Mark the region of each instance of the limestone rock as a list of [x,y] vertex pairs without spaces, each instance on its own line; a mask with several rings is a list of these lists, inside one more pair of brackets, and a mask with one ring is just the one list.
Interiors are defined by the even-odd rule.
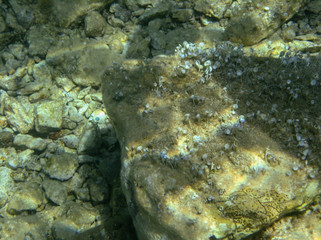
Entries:
[[46,195],[48,199],[49,199],[53,202],[58,205],[61,205],[65,203],[67,199],[67,193],[68,195],[67,189],[64,185],[64,184],[58,181],[52,180],[45,180],[43,183],[43,187]]
[[101,146],[101,137],[97,124],[90,122],[88,122],[84,129],[80,138],[79,141],[78,149],[77,150],[78,154],[90,153],[97,152],[99,149],[100,144]]
[[28,148],[39,151],[43,151],[46,148],[47,144],[47,143],[44,139],[40,138],[35,138],[30,135],[23,134],[19,134],[15,136],[14,141],[14,145],[17,147]]
[[44,207],[45,201],[44,193],[43,192],[39,185],[35,183],[22,183],[17,186],[17,189],[13,194],[9,202],[7,207],[7,211],[11,214],[19,214],[23,212],[24,211],[38,211],[42,209]]
[[293,1],[288,1],[284,0],[275,2],[271,0],[268,1],[254,1],[256,2],[248,1],[234,2],[235,6],[231,5],[231,19],[227,27],[225,32],[227,39],[232,40],[230,41],[241,43],[245,45],[252,45],[271,35],[273,33],[285,22],[294,16],[307,0]]
[[51,177],[49,178],[57,179],[63,181],[70,179],[74,174],[76,171],[78,167],[78,160],[76,155],[75,154],[67,153],[62,153],[64,154],[55,155],[51,156],[44,167],[44,171]]
[[101,9],[113,1],[109,0],[80,0],[72,1],[56,0],[58,1],[53,1],[53,4],[51,9],[51,13],[54,16],[61,27],[67,27],[84,16],[89,12],[93,10],[97,10]]
[[12,97],[10,97],[4,93],[2,93],[1,97],[3,102],[3,106],[2,109],[4,110],[4,114],[6,115],[8,123],[10,124],[15,131],[19,132],[24,134],[27,133],[34,128],[34,110],[32,106],[28,101],[24,99],[24,101],[19,101]]
[[13,138],[13,134],[11,132],[7,131],[1,131],[0,134],[0,145],[1,149],[3,147],[8,147],[12,146]]
[[[0,177],[2,180],[0,183],[0,188],[1,200],[2,206],[4,205],[3,202],[4,204],[7,200],[8,193],[10,193],[10,189],[12,189],[14,185],[14,182],[11,176],[13,172],[11,169],[4,167],[0,167]],[[8,157],[8,154],[6,154],[4,149],[0,149],[1,150],[0,155],[2,158],[7,157]]]
[[102,15],[96,11],[92,11],[86,16],[85,21],[85,31],[87,36],[92,37],[96,37],[101,36],[104,32],[104,28],[105,28],[107,23],[106,22]]
[[45,101],[37,105],[35,112],[36,116],[36,130],[41,133],[47,133],[51,131],[55,131],[60,129],[62,125],[63,107],[63,103],[59,101]]
[[29,52],[31,55],[40,56],[44,56],[46,55],[49,48],[52,44],[54,42],[55,36],[55,31],[53,31],[52,27],[47,25],[37,25],[31,27],[27,34],[27,39],[29,46]]
[[[287,85],[282,85],[283,77],[291,75],[293,79],[309,79],[320,75],[320,62],[315,59],[310,61],[310,70],[306,70],[307,62],[294,58],[290,60],[282,59],[268,60],[244,56],[241,48],[225,43],[212,49],[204,49],[203,44],[197,45],[186,42],[176,49],[177,54],[171,57],[160,56],[150,60],[127,60],[122,65],[107,70],[103,80],[103,97],[106,108],[115,128],[122,150],[122,162],[121,179],[124,192],[139,238],[143,240],[152,239],[218,239],[230,237],[240,239],[260,230],[288,213],[305,210],[320,192],[319,169],[321,155],[317,139],[313,138],[318,131],[310,135],[309,131],[314,131],[309,125],[316,121],[315,113],[320,105],[308,105],[314,99],[320,99],[319,93],[320,85],[315,90],[308,81],[304,84],[299,80],[290,83],[292,88],[302,91],[303,96],[299,95],[288,96],[286,91]],[[309,124],[304,124],[304,120],[292,120],[304,116],[311,120]],[[286,129],[293,127],[298,130],[296,134]],[[296,61],[294,73],[292,61]],[[281,86],[270,90],[269,86]],[[309,158],[309,163],[305,162]]]
[[232,0],[223,0],[225,1],[217,0],[205,0],[207,1],[201,0],[197,0],[196,2],[195,0],[195,5],[194,9],[197,11],[202,13],[206,15],[206,16],[213,17],[220,19],[222,19],[226,10],[228,9],[232,2]]
[[7,240],[26,239],[45,239],[49,236],[51,231],[50,227],[47,222],[42,220],[40,217],[34,215],[32,216],[19,216],[15,218],[11,218],[0,219],[0,223],[2,228],[1,230],[0,237]]
[[[62,72],[68,73],[68,76],[78,85],[88,87],[88,86],[95,87],[100,86],[100,76],[104,70],[106,64],[111,65],[115,62],[116,63],[120,62],[124,57],[117,51],[111,50],[104,41],[97,41],[74,37],[67,38],[59,42],[54,46],[50,48],[46,57],[46,61],[52,66],[60,68]],[[113,42],[121,43],[121,39],[113,39]]]

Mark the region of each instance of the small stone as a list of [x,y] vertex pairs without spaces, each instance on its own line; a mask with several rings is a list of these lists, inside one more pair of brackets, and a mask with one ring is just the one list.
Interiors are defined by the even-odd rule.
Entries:
[[61,129],[62,124],[63,108],[63,103],[59,101],[45,101],[37,105],[35,112],[36,110],[36,128],[37,132],[43,133],[47,133],[52,131],[56,131],[60,129]]
[[71,134],[73,135],[69,135],[65,136],[61,139],[62,141],[66,146],[66,147],[74,149],[77,149],[79,141],[79,137],[76,137],[78,136]]
[[172,13],[172,17],[176,20],[183,23],[186,22],[192,18],[193,14],[193,10],[191,9],[175,9]]
[[58,85],[59,86],[61,87],[67,92],[71,91],[75,86],[75,85],[69,78],[65,77],[57,77],[55,80]]
[[9,45],[9,48],[12,54],[19,60],[24,60],[25,57],[27,53],[27,48],[25,48],[25,46],[21,44],[13,44]]
[[90,153],[97,152],[99,149],[100,144],[101,146],[101,137],[98,128],[97,124],[91,123],[93,122],[88,122],[86,126],[83,131],[79,141],[79,145],[77,150],[78,154]]
[[45,150],[46,146],[47,146],[47,142],[41,138],[35,138],[30,135],[23,134],[19,134],[15,136],[14,141],[14,145],[17,147],[25,148],[29,148],[34,150],[41,151]]
[[[89,181],[88,186],[89,184],[89,190],[91,198],[92,201],[96,204],[101,203],[107,199],[108,197],[108,185],[102,182],[103,183],[97,183],[93,181]],[[100,180],[103,181],[103,179]]]
[[12,146],[13,138],[13,134],[11,132],[7,131],[4,131],[0,132],[0,148],[7,147],[8,147]]
[[46,61],[42,61],[34,65],[33,70],[33,76],[36,81],[36,82],[44,84],[47,88],[49,88],[52,82],[52,78],[50,70],[50,68],[47,64]]
[[45,203],[45,199],[43,191],[37,183],[20,183],[10,199],[7,208],[8,213],[13,214],[19,214],[25,211],[39,211],[43,209]]
[[34,114],[33,105],[26,101],[24,105],[23,105],[21,101],[17,101],[15,98],[11,97],[5,97],[4,104],[4,112],[7,118],[8,122],[11,126],[13,130],[22,133],[28,133],[34,126]]
[[6,117],[4,116],[0,116],[0,128],[2,128],[2,129],[6,127],[7,127],[8,123]]
[[1,33],[5,31],[6,29],[6,25],[5,21],[1,15],[0,17],[0,31]]
[[46,197],[56,204],[59,205],[61,205],[65,203],[67,199],[67,194],[68,194],[66,186],[62,183],[58,181],[54,180],[45,180],[42,185],[45,191]]
[[54,39],[52,29],[49,29],[48,25],[35,25],[30,28],[27,34],[27,39],[29,46],[29,53],[33,56],[45,56]]
[[76,107],[72,105],[69,105],[68,108],[69,119],[72,121],[76,122],[77,123],[81,122],[84,118],[78,111]]
[[78,95],[78,99],[82,99],[89,94],[89,93],[91,89],[90,85],[89,87],[85,88],[80,91],[79,91]]
[[50,176],[50,178],[57,179],[63,181],[70,179],[74,174],[76,171],[78,167],[78,160],[76,155],[74,154],[68,153],[65,153],[61,154],[57,154],[50,157],[44,167],[44,172]]
[[104,28],[105,28],[107,23],[106,22],[102,15],[98,12],[96,11],[92,11],[86,16],[85,21],[85,31],[87,36],[90,37],[95,37],[102,36],[104,32]]

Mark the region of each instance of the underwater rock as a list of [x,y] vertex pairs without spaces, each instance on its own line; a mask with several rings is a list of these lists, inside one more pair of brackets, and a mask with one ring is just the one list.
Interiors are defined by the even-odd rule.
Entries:
[[0,223],[2,228],[1,230],[0,237],[7,240],[26,239],[46,239],[48,235],[50,235],[51,231],[50,227],[47,222],[47,221],[42,219],[42,218],[35,215],[23,216],[19,215],[18,217],[12,218],[1,218]]
[[14,142],[13,142],[16,148],[23,148],[23,149],[27,148],[32,149],[38,151],[44,151],[48,143],[44,139],[40,138],[36,138],[30,135],[22,134],[17,134],[14,139]]
[[268,0],[270,1],[251,2],[253,1],[234,2],[236,6],[231,5],[231,19],[225,31],[227,39],[234,42],[241,43],[247,46],[255,44],[274,33],[282,24],[292,18],[307,1],[306,0],[294,1],[288,1],[284,0],[275,2],[277,1]]
[[44,101],[37,105],[35,110],[36,120],[35,119],[36,125],[36,130],[41,133],[48,133],[52,131],[56,131],[60,129],[62,125],[63,107],[63,103],[60,101]]
[[87,36],[90,37],[97,37],[103,35],[104,31],[104,29],[106,26],[106,21],[100,13],[95,11],[92,11],[86,16],[85,21],[85,31]]
[[54,180],[52,180],[46,179],[48,180],[44,180],[43,184],[42,184],[47,198],[51,200],[54,203],[58,205],[62,205],[66,202],[68,193],[67,187],[62,183],[58,181]]
[[222,19],[226,11],[231,5],[233,1],[231,0],[205,0],[207,1],[201,0],[196,0],[194,9],[197,11],[202,13],[210,17],[214,17],[218,19]]
[[[186,42],[177,48],[175,56],[159,56],[149,60],[127,60],[120,66],[115,66],[107,70],[102,80],[104,104],[115,128],[122,152],[122,162],[121,179],[124,192],[139,239],[217,239],[230,237],[240,239],[258,231],[289,213],[305,210],[313,201],[314,197],[320,193],[320,184],[317,166],[304,162],[309,155],[309,149],[313,149],[314,155],[319,157],[318,140],[305,142],[305,137],[298,135],[299,147],[292,132],[285,130],[292,121],[281,120],[290,118],[289,102],[295,101],[285,93],[284,89],[265,92],[265,80],[269,85],[273,79],[277,87],[281,80],[272,74],[277,72],[279,78],[281,69],[276,70],[277,66],[283,66],[283,74],[292,74],[293,66],[279,60],[249,58],[243,57],[241,48],[225,43],[212,49],[205,49],[203,44],[196,45]],[[304,60],[296,74],[306,74]],[[307,101],[315,97],[319,99],[318,92],[311,91]],[[299,120],[296,127],[300,133],[303,127],[308,128]],[[303,116],[313,116],[314,105]],[[313,71],[319,72],[320,68],[310,66]],[[298,86],[303,83],[293,83],[293,87]],[[301,110],[292,106],[294,112]],[[267,94],[275,94],[273,99]],[[318,164],[317,157],[313,164]],[[311,76],[300,76],[307,79]],[[296,151],[302,152],[295,156]]]
[[48,159],[44,168],[45,173],[49,175],[50,178],[57,179],[63,181],[70,179],[75,173],[78,167],[78,162],[77,155],[69,153],[62,153],[64,154],[59,154],[53,155]]
[[2,109],[3,110],[6,117],[7,117],[7,121],[14,131],[16,131],[24,134],[27,133],[34,128],[34,109],[32,105],[28,101],[28,100],[21,98],[20,101],[19,101],[12,97],[9,97],[5,92],[1,92],[1,95],[0,95],[3,106]]
[[12,146],[13,138],[13,134],[11,132],[7,131],[1,131],[0,134],[0,148],[5,147],[10,147]]
[[90,122],[88,122],[84,128],[81,137],[79,138],[79,142],[77,152],[79,154],[90,153],[97,152],[101,143],[101,136],[97,124]]
[[37,183],[22,183],[18,185],[17,184],[17,189],[13,194],[9,202],[8,203],[7,209],[8,213],[13,214],[19,214],[23,212],[24,211],[38,211],[44,209],[45,199],[44,193],[40,187]]
[[96,1],[88,0],[65,1],[63,0],[54,0],[56,1],[51,1],[51,5],[52,5],[50,10],[57,22],[61,27],[66,28],[68,27],[75,22],[79,20],[84,16],[91,11],[101,9],[112,2],[111,0],[94,0]]

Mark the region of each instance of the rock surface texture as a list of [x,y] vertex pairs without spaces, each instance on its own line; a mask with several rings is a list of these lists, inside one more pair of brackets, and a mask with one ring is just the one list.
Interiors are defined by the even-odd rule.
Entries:
[[[122,65],[107,70],[103,79],[103,99],[109,115],[113,121],[122,150],[122,166],[121,177],[123,188],[136,228],[139,239],[221,239],[226,238],[241,239],[265,227],[286,214],[306,209],[320,192],[319,178],[315,175],[320,164],[319,138],[309,141],[316,134],[305,132],[304,137],[301,132],[302,128],[313,130],[307,126],[317,119],[313,116],[316,105],[309,103],[313,99],[320,99],[319,94],[311,86],[310,81],[304,80],[291,83],[291,87],[301,91],[308,90],[309,94],[293,97],[286,92],[286,86],[282,86],[282,78],[294,74],[297,79],[313,79],[314,74],[320,74],[320,65],[317,58],[313,61],[298,57],[270,60],[254,57],[245,57],[241,48],[228,43],[219,44],[208,50],[202,43],[198,45],[185,42],[177,48],[175,56],[160,56],[147,61],[139,60],[127,60]],[[309,124],[300,119],[299,111],[309,120]],[[307,104],[306,110],[299,109],[300,104]],[[297,72],[293,73],[292,66],[294,59]],[[305,162],[308,153],[314,160]],[[290,131],[294,123],[297,133]],[[293,116],[298,117],[293,124]]]
[[[82,240],[137,240],[132,217],[141,239],[189,239],[242,238],[249,240],[266,239],[321,239],[321,199],[314,196],[319,192],[321,129],[320,97],[321,7],[320,0],[277,1],[267,0],[183,0],[72,0],[6,0],[0,2],[0,239],[11,240],[23,239]],[[121,152],[119,140],[122,146],[122,185],[120,181]],[[101,78],[104,82],[105,105],[103,101]],[[243,48],[232,44],[226,40],[242,44]]]

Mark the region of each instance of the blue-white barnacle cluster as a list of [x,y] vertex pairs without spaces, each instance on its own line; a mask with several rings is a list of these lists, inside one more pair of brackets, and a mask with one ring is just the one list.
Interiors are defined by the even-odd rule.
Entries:
[[205,43],[200,43],[197,45],[193,43],[190,43],[186,41],[184,41],[182,45],[180,44],[176,47],[175,52],[175,53],[183,59],[188,58],[192,58],[196,57],[202,53],[203,52],[204,44]]
[[242,61],[243,50],[242,46],[236,46],[229,42],[226,42],[219,44],[212,48],[205,48],[205,44],[203,43],[196,44],[187,42],[185,41],[182,45],[178,45],[175,51],[176,55],[180,57],[182,61],[178,68],[180,69],[179,73],[186,74],[189,69],[193,66],[200,72],[204,73],[199,82],[204,83],[210,79],[214,71],[222,67],[227,66],[233,73],[232,75],[236,77],[241,77],[243,73],[242,67],[240,68]]

